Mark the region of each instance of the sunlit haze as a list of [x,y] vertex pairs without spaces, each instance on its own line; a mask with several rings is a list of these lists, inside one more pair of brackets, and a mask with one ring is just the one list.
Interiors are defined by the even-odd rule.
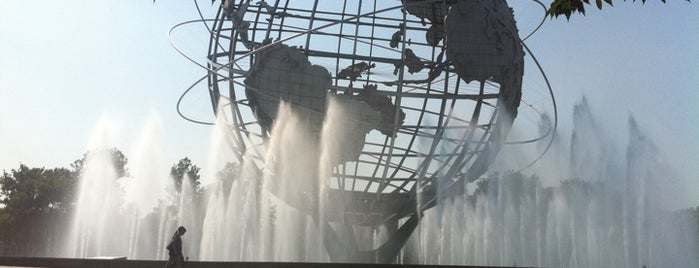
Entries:
[[[213,127],[184,121],[177,113],[176,104],[183,91],[206,73],[178,54],[168,42],[168,31],[174,24],[199,17],[192,1],[53,1],[5,0],[0,2],[0,150],[0,169],[8,172],[23,163],[31,167],[68,167],[92,146],[90,137],[107,124],[114,136],[109,141],[134,162],[139,156],[135,148],[140,143],[158,143],[164,163],[174,163],[187,156],[206,174],[214,173],[207,165],[210,155],[227,155],[210,150]],[[663,156],[676,172],[676,179],[688,193],[699,193],[699,114],[696,103],[699,97],[699,5],[683,1],[639,3],[615,1],[615,6],[599,10],[590,5],[587,15],[575,15],[568,21],[563,17],[547,19],[541,29],[526,42],[544,68],[554,90],[559,109],[559,133],[569,139],[573,106],[585,96],[593,113],[612,141],[622,149],[628,145],[629,116],[633,116],[642,131],[658,145]],[[205,62],[208,33],[199,23],[176,30],[171,39],[198,62]],[[523,100],[551,114],[549,97],[545,85],[538,75],[534,66],[528,65],[525,72]],[[204,84],[183,100],[182,111],[197,120],[214,121],[209,97]],[[527,34],[538,25],[543,11],[537,4],[527,1],[509,1],[513,6],[521,35]],[[673,203],[676,207],[699,206],[699,194],[681,194]],[[217,6],[201,0],[204,16],[212,17]],[[526,133],[527,124],[516,123],[514,133]],[[150,131],[156,131],[160,137],[148,137]]]

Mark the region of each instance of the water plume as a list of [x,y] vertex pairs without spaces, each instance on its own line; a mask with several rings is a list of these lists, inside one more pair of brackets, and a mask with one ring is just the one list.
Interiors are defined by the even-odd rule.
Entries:
[[[535,165],[531,175],[506,172],[478,182],[473,193],[446,200],[439,205],[442,209],[432,209],[427,212],[408,249],[415,249],[413,261],[420,263],[490,265],[502,266],[517,265],[555,267],[693,267],[698,266],[696,223],[691,223],[691,215],[672,210],[664,204],[663,195],[672,193],[663,189],[677,183],[667,176],[672,173],[663,161],[662,152],[645,133],[632,116],[629,121],[629,134],[624,151],[610,142],[604,129],[599,126],[590,106],[584,99],[575,108],[570,144],[558,140],[554,150],[570,156],[569,167],[560,167],[561,162],[545,158]],[[555,174],[568,169],[568,174],[555,178],[542,178],[540,174]],[[556,173],[544,173],[548,169],[558,169]],[[568,147],[566,154],[562,149]]]
[[[561,131],[550,152],[556,153],[544,158],[525,172],[505,172],[519,167],[523,159],[508,154],[535,155],[548,141],[543,139],[533,150],[517,151],[515,146],[506,145],[507,153],[495,166],[501,171],[467,185],[470,190],[452,198],[444,194],[438,206],[429,210],[398,258],[401,263],[470,265],[578,267],[627,267],[658,266],[695,267],[699,265],[696,226],[689,214],[671,210],[665,203],[664,195],[675,194],[671,166],[664,162],[663,153],[634,118],[629,119],[627,140],[619,142],[612,141],[588,102],[583,100],[574,107],[572,131],[567,135]],[[342,206],[325,197],[325,192],[334,189],[354,190],[365,186],[350,186],[321,179],[328,176],[343,156],[338,154],[347,122],[333,119],[347,112],[329,100],[324,125],[308,127],[309,122],[296,114],[292,105],[281,103],[275,123],[264,143],[244,145],[247,149],[240,162],[222,164],[226,156],[218,152],[211,154],[207,167],[226,168],[226,172],[208,171],[204,189],[197,190],[186,177],[180,189],[176,189],[165,173],[168,166],[162,164],[162,148],[158,149],[156,128],[143,132],[142,153],[135,153],[133,160],[151,165],[133,163],[130,178],[120,178],[107,155],[93,154],[86,160],[67,256],[86,257],[102,255],[126,255],[130,258],[166,259],[165,245],[178,225],[185,225],[189,230],[184,239],[185,254],[196,260],[245,261],[302,261],[321,262],[330,260],[323,244],[323,231],[318,223],[333,217],[322,213],[328,208]],[[375,248],[385,240],[391,226],[367,226],[347,228],[334,223],[330,224],[342,239],[354,239],[359,250]],[[153,205],[154,198],[145,196],[145,187],[166,188],[166,195]],[[212,136],[211,151],[225,146],[225,135],[216,134]],[[541,132],[548,130],[545,116],[540,125]],[[445,132],[446,136],[463,137],[464,133]],[[264,159],[259,159],[253,151],[264,152]],[[131,194],[131,202],[121,202]],[[315,127],[320,133],[308,132]],[[94,133],[110,132],[102,129]],[[440,148],[449,152],[454,148]],[[143,181],[144,176],[154,181]],[[90,141],[99,144],[106,141]]]
[[113,242],[116,237],[110,235],[115,231],[110,228],[112,223],[123,219],[112,219],[108,213],[104,213],[105,209],[117,210],[121,207],[119,186],[116,181],[120,177],[113,163],[111,153],[108,148],[112,145],[114,129],[113,125],[108,119],[102,118],[93,131],[87,146],[90,152],[85,157],[81,172],[75,211],[73,211],[73,220],[68,232],[68,236],[65,255],[69,256],[80,257],[100,255],[104,252],[112,250]]

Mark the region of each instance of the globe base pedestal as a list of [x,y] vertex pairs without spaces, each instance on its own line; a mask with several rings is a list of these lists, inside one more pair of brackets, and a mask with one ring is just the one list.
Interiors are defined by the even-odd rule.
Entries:
[[[389,238],[380,246],[372,250],[358,250],[354,239],[341,239],[340,237],[326,220],[321,227],[323,238],[323,243],[332,262],[347,262],[370,263],[395,263],[400,252],[411,235],[418,225],[420,218],[417,213],[412,215],[409,219],[393,232],[391,233]],[[349,235],[353,237],[352,227],[348,225]],[[398,227],[397,222],[394,222],[393,226]]]

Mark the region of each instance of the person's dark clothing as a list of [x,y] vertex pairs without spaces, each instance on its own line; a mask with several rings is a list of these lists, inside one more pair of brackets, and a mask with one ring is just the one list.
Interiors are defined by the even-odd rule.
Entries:
[[167,268],[182,268],[184,265],[184,257],[180,255],[181,256],[175,256],[171,255],[168,261],[164,267]]
[[164,268],[179,268],[183,267],[184,257],[182,251],[182,245],[181,234],[177,231],[173,236],[169,243],[167,247],[169,255],[169,259]]
[[182,256],[182,243],[181,236],[178,232],[173,235],[173,236],[167,248],[169,252],[169,256]]

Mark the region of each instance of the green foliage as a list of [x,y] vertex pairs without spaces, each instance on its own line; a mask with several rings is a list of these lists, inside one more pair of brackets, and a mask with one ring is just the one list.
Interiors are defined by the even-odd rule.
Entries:
[[[553,0],[550,4],[549,8],[547,11],[547,16],[553,17],[557,17],[561,15],[565,15],[568,20],[573,13],[580,13],[585,15],[585,5],[590,5],[592,4],[590,0]],[[595,5],[600,11],[606,3],[608,6],[613,6],[613,0],[594,0]],[[213,4],[217,2],[217,0],[212,0],[211,3]],[[647,0],[639,0],[644,4]],[[666,3],[666,0],[660,0],[661,2]],[[220,2],[224,3],[227,1],[223,0]],[[687,2],[691,2],[691,0],[686,0]],[[633,0],[631,1],[635,2],[638,0]],[[155,3],[155,0],[152,1]]]
[[124,154],[119,149],[115,148],[110,148],[112,149],[93,150],[86,152],[81,159],[74,161],[71,166],[77,174],[81,174],[86,162],[91,156],[99,154],[107,153],[111,155],[112,162],[115,169],[117,173],[117,178],[125,177],[129,176],[128,170],[125,166],[128,164],[128,160]]
[[240,175],[240,167],[238,163],[234,162],[227,162],[221,170],[217,172],[217,178],[222,185],[223,189],[226,194],[230,192],[232,185],[233,181]]
[[217,172],[217,177],[222,180],[227,180],[231,181],[235,179],[238,175],[239,171],[239,167],[238,163],[232,162],[227,162],[224,167],[224,168]]
[[[74,161],[69,168],[33,168],[23,165],[9,172],[3,171],[0,175],[0,255],[9,256],[40,256],[55,255],[55,251],[60,249],[65,244],[63,232],[70,221],[70,214],[75,204],[79,178],[87,163],[93,156],[98,155],[110,157],[118,176],[123,177],[129,176],[127,166],[128,160],[120,150],[114,148],[105,150],[95,150],[86,152],[81,159]],[[185,177],[190,179],[196,192],[194,197],[187,202],[194,202],[194,206],[201,206],[203,193],[200,184],[200,168],[193,164],[189,158],[184,158],[171,167],[170,174],[179,187],[175,190],[181,190],[181,184]],[[229,178],[236,173],[237,168],[236,164],[227,164],[225,168],[219,172],[219,176]],[[151,221],[154,214],[145,217]],[[169,203],[160,203],[165,206],[173,206]]]
[[[585,5],[590,5],[592,1],[588,0],[554,0],[547,11],[547,15],[551,17],[557,17],[560,15],[565,15],[568,20],[572,14],[577,12],[585,15]],[[601,10],[605,3],[611,6],[613,6],[612,0],[595,0],[594,2],[596,7]],[[646,0],[641,0],[642,4],[646,2]],[[660,0],[661,2],[665,3],[667,0]],[[631,1],[636,2],[636,0]],[[690,0],[685,1],[690,2]]]
[[63,244],[61,231],[69,221],[69,213],[73,207],[80,175],[91,156],[107,153],[111,158],[115,169],[119,177],[129,176],[126,167],[127,159],[119,149],[113,149],[88,151],[81,159],[77,160],[70,165],[72,169],[62,168],[31,168],[22,164],[18,169],[14,169],[9,172],[4,171],[0,177],[0,249],[4,255],[23,255],[40,256],[48,254],[52,250],[58,249]]
[[0,204],[5,205],[5,210],[13,212],[23,215],[30,214],[34,212],[43,212],[58,211],[65,212],[68,208],[70,203],[73,199],[75,186],[77,179],[76,173],[64,168],[44,169],[46,168],[30,168],[25,165],[20,165],[20,169],[13,169],[11,173],[3,172],[3,176],[0,179]]
[[64,168],[47,169],[43,168],[30,168],[25,165],[20,165],[19,169],[13,169],[10,173],[4,172],[0,178],[0,220],[0,239],[10,253],[19,254],[33,254],[38,248],[56,239],[55,229],[66,217],[74,199],[76,186],[78,179],[77,173]]
[[189,180],[195,191],[198,191],[200,188],[200,176],[199,174],[200,168],[193,164],[189,158],[185,157],[172,166],[170,172],[170,176],[174,179],[177,189],[180,190],[182,186],[182,182],[186,176]]

